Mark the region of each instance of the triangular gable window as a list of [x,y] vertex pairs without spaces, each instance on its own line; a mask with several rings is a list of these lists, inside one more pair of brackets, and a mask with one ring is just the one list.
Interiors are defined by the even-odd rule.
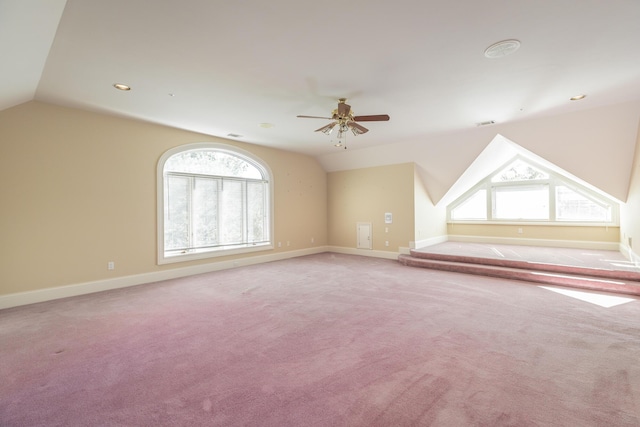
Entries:
[[587,224],[587,223],[610,224],[617,221],[617,204],[571,180],[534,163],[518,156],[482,180],[470,190],[448,206],[448,217],[450,221],[521,222],[553,222]]

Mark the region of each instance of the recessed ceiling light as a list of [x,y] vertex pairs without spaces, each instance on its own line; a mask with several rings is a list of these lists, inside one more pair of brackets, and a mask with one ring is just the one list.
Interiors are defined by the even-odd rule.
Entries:
[[485,57],[492,59],[502,58],[511,54],[517,51],[520,47],[520,41],[513,39],[508,39],[510,40],[505,40],[495,43],[487,48],[484,52]]
[[117,84],[113,84],[113,88],[114,87],[119,90],[123,91],[127,91],[131,90],[131,87],[127,85],[119,83],[115,83]]
[[259,126],[263,128],[270,128],[274,127],[274,124],[270,123],[260,123]]
[[577,95],[570,98],[571,101],[575,101],[584,99],[587,95],[585,94],[579,94],[581,95]]

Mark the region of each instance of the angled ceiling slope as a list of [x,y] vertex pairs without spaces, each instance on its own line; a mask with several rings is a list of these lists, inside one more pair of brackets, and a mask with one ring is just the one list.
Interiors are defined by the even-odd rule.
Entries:
[[[527,2],[500,0],[469,0],[461,2],[399,0],[390,7],[388,2],[366,0],[306,2],[248,0],[220,2],[204,0],[161,1],[151,0],[0,0],[0,25],[3,61],[0,89],[1,108],[31,100],[132,118],[233,140],[319,156],[338,151],[328,136],[313,130],[322,125],[299,119],[295,115],[323,116],[332,110],[339,97],[347,98],[357,114],[390,114],[389,122],[370,123],[369,132],[349,140],[350,151],[428,139],[434,136],[466,131],[487,120],[502,124],[539,117],[545,117],[638,99],[640,92],[640,56],[636,55],[640,31],[640,2],[634,0]],[[519,39],[520,50],[503,58],[487,58],[483,52],[491,45],[505,39]],[[127,92],[114,90],[113,83],[125,83],[133,88]],[[583,101],[573,102],[568,98],[581,93],[589,94]]]
[[2,59],[2,79],[0,79],[0,111],[34,99],[35,94],[66,3],[66,0],[28,1],[21,1],[1,0],[0,5],[0,55]]

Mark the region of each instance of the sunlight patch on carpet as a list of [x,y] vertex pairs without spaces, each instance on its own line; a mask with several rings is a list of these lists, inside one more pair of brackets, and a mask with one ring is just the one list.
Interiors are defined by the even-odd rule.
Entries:
[[[598,284],[598,283],[607,284],[621,285],[625,285],[625,282],[612,280],[608,280],[601,278],[596,278],[580,277],[580,280],[584,282],[592,282]],[[530,273],[533,275],[559,278],[570,279],[575,279],[575,276],[553,273],[541,272],[531,271]]]
[[497,249],[493,247],[491,247],[491,250],[498,256],[502,258],[505,258],[505,256]]
[[615,267],[620,267],[624,269],[639,270],[633,262],[624,262],[608,260],[604,260],[610,264]]
[[630,298],[618,296],[608,295],[597,293],[573,290],[543,286],[538,286],[541,288],[567,296],[607,308],[613,307],[619,305],[634,301],[634,298]]

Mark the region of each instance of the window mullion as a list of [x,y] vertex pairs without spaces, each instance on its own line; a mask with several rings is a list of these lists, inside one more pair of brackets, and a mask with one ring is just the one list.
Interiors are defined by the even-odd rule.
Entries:
[[242,237],[243,243],[248,243],[248,233],[249,227],[248,220],[249,216],[247,210],[248,212],[248,201],[247,180],[243,180],[241,187],[241,198],[243,206],[242,211],[243,218],[242,225],[243,228],[242,233]]
[[215,193],[216,201],[216,231],[215,240],[217,244],[221,244],[221,221],[222,217],[221,208],[222,203],[221,199],[221,195],[223,183],[222,177],[217,179],[215,179],[216,183],[216,189]]
[[193,208],[194,202],[194,195],[196,182],[195,181],[195,177],[189,177],[189,181],[187,203],[188,215],[189,219],[188,228],[188,245],[189,249],[193,248],[195,240],[194,231],[194,227],[193,227],[195,213]]
[[493,218],[494,207],[493,203],[494,197],[493,193],[494,189],[492,185],[487,183],[486,188],[486,199],[487,197],[486,204],[486,217],[488,220],[492,220]]
[[556,184],[554,179],[550,179],[548,184],[549,188],[549,220],[553,222],[556,221],[556,195],[555,186]]

